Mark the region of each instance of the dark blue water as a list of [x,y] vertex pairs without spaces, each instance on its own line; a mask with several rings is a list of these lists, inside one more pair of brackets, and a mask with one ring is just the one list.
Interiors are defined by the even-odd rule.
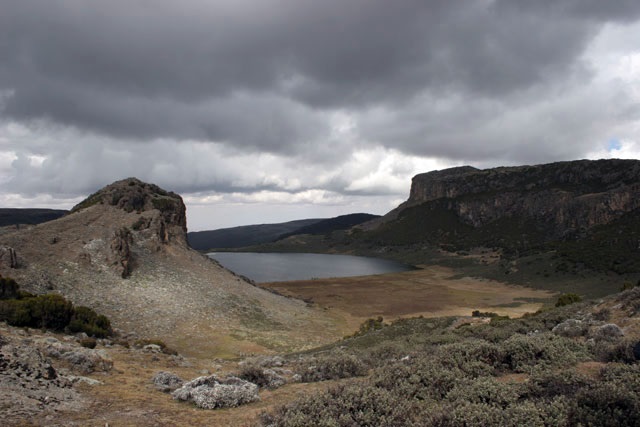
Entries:
[[312,254],[304,253],[231,253],[220,252],[207,254],[228,269],[236,273],[247,277],[257,282],[304,280],[317,278],[342,277],[369,275],[398,272],[412,270],[413,267],[393,261],[374,258],[345,255]]

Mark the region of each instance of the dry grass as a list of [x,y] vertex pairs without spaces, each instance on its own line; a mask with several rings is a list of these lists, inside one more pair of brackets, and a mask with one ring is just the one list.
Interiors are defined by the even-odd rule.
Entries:
[[454,279],[454,270],[440,266],[424,266],[421,270],[372,276],[308,280],[304,281],[268,283],[261,285],[284,294],[312,302],[325,309],[331,315],[345,318],[348,332],[352,332],[364,320],[371,317],[382,316],[387,320],[392,320],[402,317],[417,316],[434,317],[456,315],[470,315],[473,310],[490,311],[516,318],[527,312],[534,312],[543,306],[542,301],[553,301],[555,293],[507,284],[490,280],[467,277]]
[[258,415],[263,411],[271,409],[276,405],[291,401],[303,394],[315,393],[335,383],[334,381],[308,384],[290,384],[276,390],[261,390],[260,401],[237,408],[210,410],[199,409],[190,404],[173,400],[169,394],[155,390],[151,382],[153,375],[161,370],[173,371],[187,381],[201,375],[201,371],[205,368],[217,374],[237,372],[238,368],[235,362],[190,359],[195,365],[191,367],[178,367],[168,356],[149,354],[119,348],[108,350],[114,361],[115,370],[107,375],[91,375],[105,384],[98,386],[83,386],[83,393],[91,401],[89,409],[83,412],[59,413],[56,419],[48,422],[59,421],[67,425],[98,426],[176,426],[180,425],[199,426],[255,426]]

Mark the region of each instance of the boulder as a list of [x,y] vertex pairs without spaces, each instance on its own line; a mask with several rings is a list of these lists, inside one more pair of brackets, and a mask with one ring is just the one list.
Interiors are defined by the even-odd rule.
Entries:
[[152,381],[157,389],[163,392],[171,392],[183,386],[184,381],[179,377],[175,374],[170,372],[161,371],[156,373],[152,379]]
[[222,379],[212,375],[200,377],[188,382],[176,390],[172,393],[173,399],[192,402],[198,407],[205,409],[210,409],[234,407],[253,402],[259,401],[258,386],[252,383],[236,377],[230,377]]
[[113,368],[113,362],[104,350],[98,350],[80,347],[62,342],[52,337],[37,342],[46,356],[66,361],[72,371],[79,372],[83,374],[87,374],[98,371],[107,372]]

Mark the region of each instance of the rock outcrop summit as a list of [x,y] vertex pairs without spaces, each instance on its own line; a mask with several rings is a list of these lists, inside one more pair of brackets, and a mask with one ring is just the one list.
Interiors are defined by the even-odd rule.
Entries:
[[186,208],[180,196],[134,178],[130,178],[113,183],[93,194],[72,209],[69,214],[56,220],[29,227],[0,229],[0,275],[17,279],[22,289],[36,293],[59,293],[76,304],[90,307],[108,316],[115,327],[148,338],[160,338],[184,352],[217,355],[231,355],[247,351],[299,348],[311,345],[326,337],[327,325],[320,314],[302,302],[275,295],[249,283],[188,246],[186,238]]

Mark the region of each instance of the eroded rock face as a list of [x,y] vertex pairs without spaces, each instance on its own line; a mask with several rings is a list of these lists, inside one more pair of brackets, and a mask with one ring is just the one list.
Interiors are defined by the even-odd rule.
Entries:
[[221,379],[213,375],[200,377],[186,383],[181,387],[173,392],[172,395],[176,400],[188,401],[192,402],[197,406],[204,409],[210,409],[234,407],[253,402],[259,400],[258,391],[258,386],[254,384],[236,377],[229,377],[225,379]]
[[568,230],[588,229],[596,225],[608,223],[625,213],[640,208],[640,160],[609,160],[564,162],[533,166],[509,167],[481,170],[466,166],[421,174],[413,177],[410,196],[407,205],[414,205],[438,200],[447,202],[447,208],[455,212],[463,222],[478,227],[504,217],[516,217],[529,218],[552,227],[556,235],[560,236]]
[[18,262],[16,252],[12,247],[6,246],[0,246],[0,267],[5,268],[18,268]]
[[132,241],[132,236],[130,230],[123,228],[116,231],[111,241],[109,258],[116,271],[120,274],[122,278],[126,278],[130,275],[132,267],[132,256],[130,248],[130,244]]

